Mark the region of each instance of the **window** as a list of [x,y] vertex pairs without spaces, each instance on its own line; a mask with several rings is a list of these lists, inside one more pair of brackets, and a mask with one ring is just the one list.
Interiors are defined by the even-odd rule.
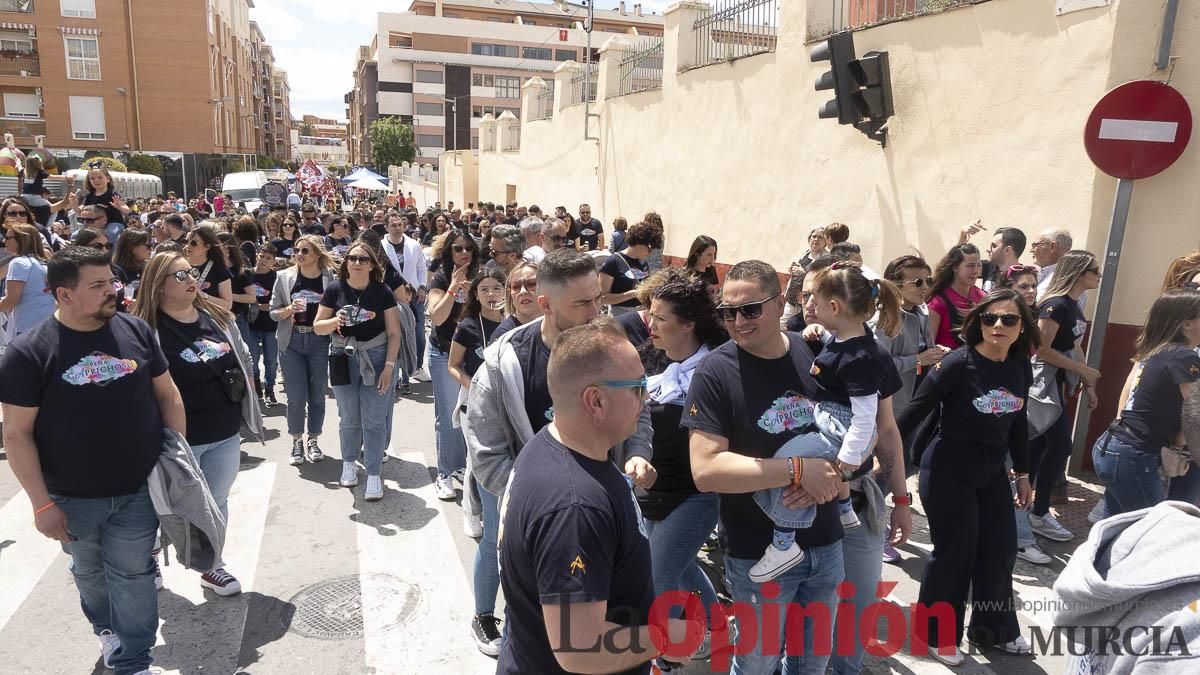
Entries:
[[516,46],[481,43],[472,43],[472,54],[476,55],[509,57],[514,58],[518,58],[518,50]]
[[60,0],[61,4],[61,15],[65,17],[96,18],[96,5],[95,0]]
[[40,108],[40,102],[36,94],[5,92],[3,96],[4,108],[4,116],[12,118],[23,118],[40,119],[42,116]]
[[0,33],[0,50],[29,54],[34,51],[32,38],[29,37],[27,32],[21,31],[4,31]]
[[460,14],[456,12],[443,11],[443,18],[461,18]]
[[423,83],[435,83],[439,84],[443,83],[443,72],[438,70],[415,70],[415,81]]
[[522,21],[524,25],[535,26],[537,25],[536,21],[523,17],[522,16]]
[[488,16],[486,21],[493,22],[502,22],[502,20],[500,17],[492,16]]
[[395,33],[389,33],[389,47],[394,48],[412,48],[412,36]]
[[65,37],[67,57],[67,79],[86,80],[101,80],[98,44],[98,37],[79,37]]
[[418,134],[417,137],[417,144],[421,147],[443,147],[443,137],[440,135]]
[[575,50],[561,49],[557,49],[555,52],[555,60],[559,61],[576,60],[577,58],[577,53]]
[[444,115],[444,109],[442,105],[438,103],[420,102],[415,103],[415,113],[418,115],[428,115],[439,116]]
[[520,98],[520,93],[521,81],[520,77],[514,77],[496,76],[495,80],[496,98]]
[[525,47],[523,50],[523,58],[539,60],[552,60],[552,51],[550,48],[530,47]]
[[490,87],[494,87],[494,76],[490,74],[473,74],[472,79],[472,86]]
[[70,96],[69,101],[73,139],[78,140],[106,140],[106,132],[104,110],[104,101],[102,97]]

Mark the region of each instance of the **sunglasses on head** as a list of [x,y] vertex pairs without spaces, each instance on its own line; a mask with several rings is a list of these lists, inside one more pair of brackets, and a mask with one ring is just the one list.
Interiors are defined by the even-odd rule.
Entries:
[[729,306],[723,305],[716,308],[718,318],[725,322],[731,322],[735,321],[739,312],[748,320],[754,320],[760,318],[763,312],[763,308],[766,303],[780,296],[782,293],[777,293],[762,300],[735,306]]
[[523,281],[518,280],[509,283],[508,288],[515,293],[519,293],[523,290],[532,293],[537,291],[538,286],[536,278],[531,278]]
[[900,286],[908,285],[912,285],[918,288],[922,288],[926,286],[932,287],[934,281],[932,277],[925,277],[901,282]]
[[179,283],[183,284],[191,280],[197,280],[200,278],[201,274],[198,269],[193,268],[186,270],[178,270],[172,274],[173,278]]
[[640,398],[644,399],[648,386],[647,376],[643,376],[639,379],[635,380],[602,380],[592,385],[603,388],[624,389],[630,389]]
[[357,255],[347,255],[345,258],[349,263],[354,264],[363,264],[365,265],[371,263],[371,258],[367,256]]
[[1014,327],[1018,325],[1021,319],[1019,315],[1005,313],[1005,314],[986,312],[980,315],[981,323],[985,326],[994,326],[998,321],[1005,327]]
[[1006,278],[1010,278],[1016,274],[1024,274],[1028,273],[1037,274],[1039,270],[1038,266],[1029,265],[1012,265],[1006,270],[1005,275]]
[[1191,281],[1187,281],[1182,283],[1182,287],[1193,290],[1200,290],[1200,282]]

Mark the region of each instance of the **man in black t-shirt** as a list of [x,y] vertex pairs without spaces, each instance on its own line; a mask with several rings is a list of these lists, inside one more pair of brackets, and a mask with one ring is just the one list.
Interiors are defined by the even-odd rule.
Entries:
[[[29,497],[37,531],[60,542],[72,558],[72,569],[84,611],[101,641],[103,663],[124,674],[148,670],[159,621],[152,552],[158,521],[147,487],[148,476],[162,450],[164,425],[185,434],[185,413],[180,395],[168,372],[168,364],[151,328],[137,318],[116,312],[115,280],[107,259],[99,250],[70,246],[54,256],[47,269],[47,283],[58,305],[54,315],[10,344],[0,367],[0,387],[6,447],[14,473]],[[110,414],[113,401],[139,414]]]
[[605,248],[604,228],[598,220],[591,218],[591,207],[587,204],[581,204],[579,208],[579,218],[575,223],[578,236],[578,247],[583,251],[597,250]]
[[671,646],[671,660],[686,663],[704,639],[703,616],[696,618],[688,641],[688,622],[671,619],[649,626],[654,592],[650,571],[650,549],[644,523],[629,481],[610,460],[610,449],[635,434],[645,402],[645,374],[636,351],[611,319],[600,319],[561,333],[547,365],[548,384],[555,409],[554,420],[527,443],[513,467],[509,485],[500,506],[499,554],[502,583],[506,600],[507,638],[500,653],[497,673],[650,672],[650,661]]

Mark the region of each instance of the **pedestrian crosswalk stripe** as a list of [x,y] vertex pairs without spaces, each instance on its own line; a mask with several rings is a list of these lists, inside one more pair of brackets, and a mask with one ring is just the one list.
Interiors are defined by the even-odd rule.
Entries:
[[62,549],[60,543],[44,536],[34,528],[32,520],[32,509],[24,491],[18,491],[0,510],[0,587],[3,591],[0,595],[0,629],[1,631],[41,578]]

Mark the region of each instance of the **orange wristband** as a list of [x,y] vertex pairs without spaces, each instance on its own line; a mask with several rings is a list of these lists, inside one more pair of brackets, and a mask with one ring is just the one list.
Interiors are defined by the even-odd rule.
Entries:
[[792,465],[792,487],[800,487],[803,470],[803,466],[801,458],[796,456],[788,458]]
[[33,514],[35,517],[41,513],[46,511],[57,504],[52,501],[35,510]]

